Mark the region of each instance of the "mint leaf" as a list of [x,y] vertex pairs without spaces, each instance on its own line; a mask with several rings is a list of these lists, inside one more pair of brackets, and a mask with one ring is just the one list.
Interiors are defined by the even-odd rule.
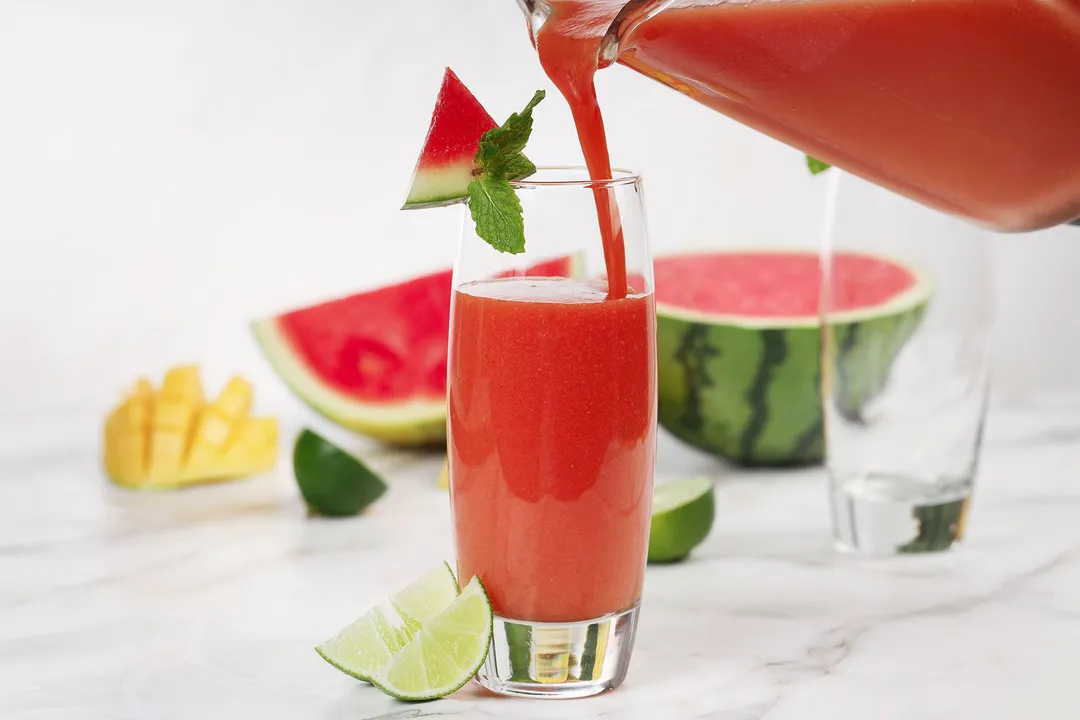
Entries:
[[491,166],[495,161],[501,151],[499,144],[493,140],[488,139],[488,134],[495,132],[500,128],[494,128],[486,131],[479,142],[477,152],[474,158],[474,163],[477,168],[477,172],[489,172]]
[[809,169],[812,174],[816,175],[829,169],[832,166],[808,155],[806,157],[806,162]]
[[506,177],[513,179],[517,179],[526,177],[536,172],[536,166],[521,153],[508,157],[500,167]]
[[531,134],[533,122],[532,109],[547,95],[543,89],[537,91],[521,113],[512,113],[502,126],[486,131],[481,138],[475,162],[485,171],[489,170],[495,174],[501,174],[498,164],[507,158],[522,152]]
[[471,181],[468,187],[470,212],[475,224],[477,234],[498,251],[516,254],[523,253],[525,248],[524,225],[521,204],[508,179],[482,174]]

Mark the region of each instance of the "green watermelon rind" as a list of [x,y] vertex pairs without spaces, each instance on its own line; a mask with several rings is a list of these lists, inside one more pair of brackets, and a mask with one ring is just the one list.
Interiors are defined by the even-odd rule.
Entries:
[[[785,467],[819,464],[825,455],[821,394],[823,383],[834,404],[846,415],[857,416],[862,407],[884,387],[892,361],[919,326],[936,289],[929,274],[919,267],[879,255],[910,270],[918,278],[912,287],[882,305],[831,315],[830,369],[824,384],[821,375],[821,326],[819,317],[765,318],[700,313],[657,303],[657,337],[659,424],[681,441],[743,467]],[[880,372],[860,370],[871,356]]]
[[254,321],[251,325],[252,331],[265,356],[275,371],[301,400],[328,419],[342,426],[389,444],[407,446],[421,446],[445,444],[446,434],[446,398],[415,398],[396,402],[366,403],[340,393],[324,382],[302,362],[300,356],[280,330],[275,319],[271,317]]
[[[466,163],[460,163],[437,168],[416,171],[411,182],[409,194],[401,210],[411,210],[451,206],[457,204],[467,204],[469,197],[468,187],[474,178],[473,172],[475,165],[471,159]],[[509,176],[509,180],[522,180],[533,173],[521,173]]]
[[449,165],[440,168],[418,169],[411,180],[409,195],[401,209],[406,210],[450,206],[468,200],[468,187],[473,178],[474,163],[470,157],[469,162]]

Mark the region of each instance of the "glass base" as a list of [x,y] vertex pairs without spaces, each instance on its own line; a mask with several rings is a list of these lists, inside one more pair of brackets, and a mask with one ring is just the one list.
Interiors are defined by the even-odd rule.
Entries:
[[947,551],[962,540],[973,486],[971,479],[932,482],[900,475],[877,473],[832,476],[830,483],[831,510],[835,543],[841,551],[872,555],[912,554]]
[[494,692],[506,695],[539,698],[578,698],[591,696],[616,688],[624,679],[628,669],[636,631],[639,607],[593,620],[573,623],[538,623],[494,617],[494,631],[488,658],[476,678],[480,685]]

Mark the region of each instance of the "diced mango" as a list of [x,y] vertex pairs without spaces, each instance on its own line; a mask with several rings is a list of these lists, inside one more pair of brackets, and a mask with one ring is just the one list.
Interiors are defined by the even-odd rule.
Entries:
[[256,473],[268,470],[276,462],[278,439],[278,426],[275,418],[244,418],[237,426],[235,436],[221,456],[221,462],[234,473]]
[[253,397],[253,388],[249,382],[239,377],[234,377],[228,383],[216,400],[202,411],[197,420],[186,468],[190,470],[204,468],[211,469],[217,457],[221,455],[234,432],[237,423],[246,417],[251,408]]
[[157,395],[154,410],[153,426],[150,440],[148,470],[148,480],[166,483],[179,474],[184,466],[195,419],[204,402],[203,390],[198,368],[189,364],[171,369],[166,374],[160,391]]
[[106,419],[104,430],[104,465],[110,478],[122,485],[152,488],[176,487],[245,476],[273,469],[277,459],[278,427],[275,418],[249,418],[254,390],[246,379],[233,377],[211,404],[205,404],[202,381],[197,366],[184,365],[169,370],[157,394],[147,380],[141,378]]
[[105,458],[108,471],[121,482],[129,483],[136,482],[145,474],[147,466],[147,444],[153,406],[153,389],[148,380],[140,378],[115,411],[109,416],[105,428]]
[[194,416],[204,403],[203,390],[198,368],[191,366],[182,366],[170,370],[166,373],[154,410],[154,425],[156,429],[164,428],[182,430],[189,428]]

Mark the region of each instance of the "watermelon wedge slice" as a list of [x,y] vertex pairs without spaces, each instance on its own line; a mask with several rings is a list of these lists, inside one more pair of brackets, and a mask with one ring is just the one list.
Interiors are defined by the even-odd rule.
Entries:
[[468,186],[473,178],[474,160],[482,134],[498,125],[476,98],[450,68],[446,68],[425,141],[414,171],[407,198],[402,209],[417,209],[450,205],[468,198]]
[[[821,407],[821,332],[819,316],[820,270],[817,252],[737,250],[686,254],[657,258],[654,263],[658,324],[659,422],[666,430],[687,443],[742,466],[790,466],[814,464],[823,459],[824,441]],[[831,400],[846,415],[855,417],[886,385],[892,363],[918,327],[935,290],[932,280],[924,271],[889,258],[841,252],[834,257],[834,317],[831,350],[835,351],[828,376]]]
[[[399,283],[262,318],[252,322],[253,333],[272,368],[303,401],[335,423],[381,441],[395,445],[422,446],[446,442],[446,385],[452,270],[445,270]],[[581,265],[578,256],[559,257],[531,266],[521,274],[529,276],[554,276],[575,277]]]

